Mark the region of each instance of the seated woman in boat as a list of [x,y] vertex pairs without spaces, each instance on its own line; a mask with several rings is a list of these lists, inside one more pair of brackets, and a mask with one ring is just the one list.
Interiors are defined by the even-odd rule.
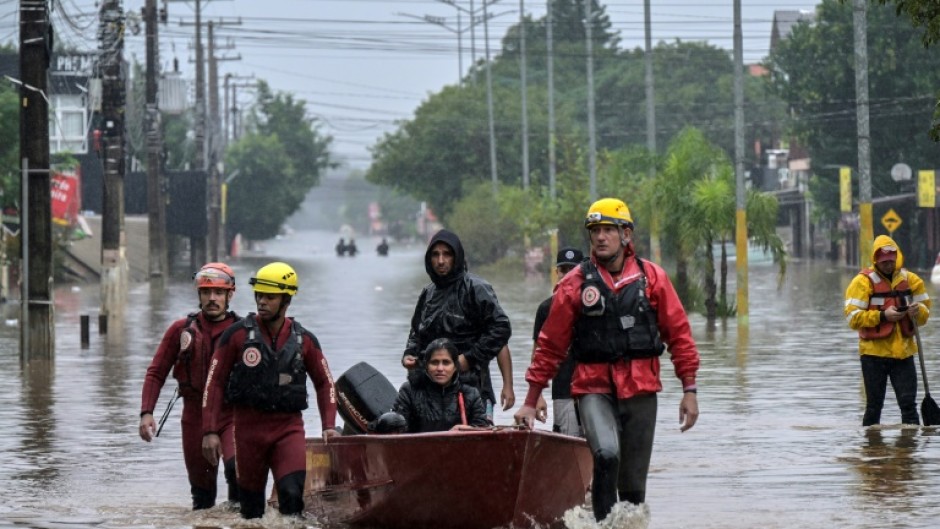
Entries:
[[472,430],[477,428],[491,426],[486,417],[485,406],[479,391],[471,386],[461,384],[457,375],[459,353],[455,345],[447,338],[440,338],[430,342],[423,355],[424,363],[409,373],[407,381],[402,385],[392,410],[402,415],[407,422],[407,433],[433,432],[451,430]]

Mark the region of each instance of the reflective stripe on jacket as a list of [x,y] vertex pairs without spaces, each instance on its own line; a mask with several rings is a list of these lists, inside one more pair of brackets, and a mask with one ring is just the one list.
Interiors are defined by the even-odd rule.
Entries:
[[[876,328],[881,322],[881,303],[875,290],[875,283],[871,276],[861,273],[855,275],[846,290],[843,314],[850,328],[858,332],[865,328]],[[911,293],[911,303],[920,303],[920,309],[916,318],[918,326],[925,325],[929,317],[932,302],[927,293],[924,282],[918,275],[903,268],[903,256],[899,249],[897,253],[896,270],[890,281],[877,271],[873,273],[884,283],[877,288],[889,291],[903,290],[902,283],[906,283]],[[891,325],[891,330],[886,337],[869,339],[859,336],[859,353],[865,355],[901,359],[907,358],[917,353],[916,341],[910,336],[906,336],[898,325]],[[887,235],[880,235],[874,240],[872,262],[878,249],[888,245],[897,247],[896,243]]]

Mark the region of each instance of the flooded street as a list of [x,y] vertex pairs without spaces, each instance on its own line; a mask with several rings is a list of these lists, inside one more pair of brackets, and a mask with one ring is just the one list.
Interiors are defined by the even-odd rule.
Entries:
[[[841,315],[844,290],[853,273],[817,262],[790,264],[786,280],[778,290],[776,270],[764,264],[750,269],[750,332],[740,334],[734,320],[712,333],[706,332],[704,317],[692,315],[693,331],[703,357],[698,386],[701,416],[695,428],[681,435],[678,429],[679,385],[667,360],[648,494],[649,528],[934,528],[940,518],[940,430],[891,427],[868,431],[860,427],[864,400],[855,338]],[[56,353],[53,367],[36,362],[21,369],[18,357],[17,305],[6,305],[0,335],[0,356],[7,368],[0,370],[0,528],[176,528],[200,526],[248,527],[234,514],[218,509],[192,514],[180,447],[179,408],[175,408],[160,437],[148,445],[137,434],[141,384],[155,348],[168,324],[197,308],[196,294],[188,282],[171,285],[164,296],[154,297],[146,284],[132,284],[122,339],[97,335],[98,286],[61,286],[56,292]],[[356,362],[366,361],[383,371],[397,388],[406,376],[399,363],[415,301],[427,278],[423,264],[424,246],[393,246],[387,258],[375,255],[376,239],[359,238],[360,255],[339,259],[332,249],[339,235],[322,232],[299,232],[265,244],[266,256],[231,261],[239,281],[233,309],[243,315],[255,308],[247,278],[264,263],[283,259],[297,270],[301,287],[288,313],[317,335],[336,378]],[[512,321],[515,389],[518,407],[527,387],[523,379],[531,348],[531,331],[536,305],[550,293],[548,279],[534,282],[488,275]],[[940,393],[940,334],[935,320],[921,330],[931,382]],[[91,347],[80,349],[80,315],[92,315]],[[882,419],[888,426],[901,420],[890,390]],[[309,435],[320,434],[316,406],[304,413]],[[162,414],[173,388],[168,382],[155,415]],[[512,411],[497,413],[497,424],[512,423]],[[262,522],[266,528],[283,523],[269,513]]]

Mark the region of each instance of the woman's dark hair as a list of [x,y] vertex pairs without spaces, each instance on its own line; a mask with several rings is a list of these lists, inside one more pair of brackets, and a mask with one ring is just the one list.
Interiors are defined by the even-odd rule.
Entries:
[[447,351],[456,366],[458,363],[459,351],[452,341],[447,338],[438,338],[429,343],[423,352],[424,366],[426,368],[432,354],[436,351],[442,349]]

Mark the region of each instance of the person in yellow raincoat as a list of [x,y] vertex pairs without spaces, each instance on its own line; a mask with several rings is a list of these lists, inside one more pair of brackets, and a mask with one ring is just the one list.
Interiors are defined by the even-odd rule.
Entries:
[[929,317],[931,302],[922,279],[914,273],[903,268],[903,255],[893,239],[881,234],[874,241],[871,267],[862,270],[853,279],[845,293],[844,315],[851,329],[858,331],[860,359],[866,398],[863,426],[879,424],[889,378],[901,412],[901,419],[903,424],[920,424],[916,401],[918,383],[914,359],[917,349],[914,337],[914,325],[923,326]]

